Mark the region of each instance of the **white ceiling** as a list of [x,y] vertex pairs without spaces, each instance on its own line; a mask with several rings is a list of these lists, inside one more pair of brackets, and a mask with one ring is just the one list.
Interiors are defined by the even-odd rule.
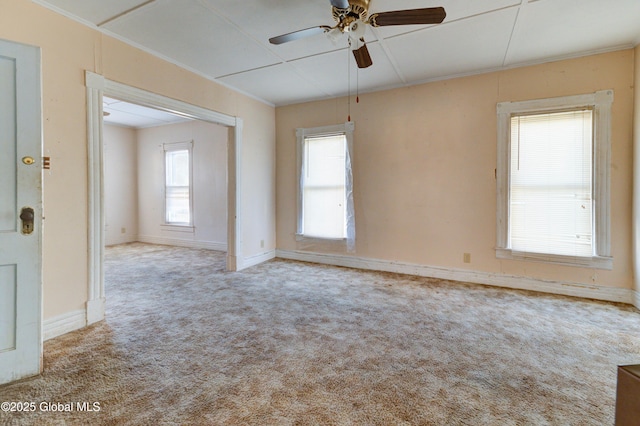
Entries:
[[191,119],[176,115],[163,111],[121,101],[104,96],[103,99],[103,112],[104,110],[103,122],[109,124],[132,128],[146,128],[188,121],[191,121]]
[[279,45],[272,45],[267,41],[271,37],[319,25],[333,25],[329,0],[82,0],[33,0],[41,4],[223,84],[275,105],[281,105],[340,96],[356,90],[363,92],[408,85],[635,46],[640,42],[640,0],[371,0],[370,13],[393,10],[443,6],[448,15],[440,25],[368,28],[365,36],[374,65],[358,71],[347,47],[346,35],[336,46],[323,34]]

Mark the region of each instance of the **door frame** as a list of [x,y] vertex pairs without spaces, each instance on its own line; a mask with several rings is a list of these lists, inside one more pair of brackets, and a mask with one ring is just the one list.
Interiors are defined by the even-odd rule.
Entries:
[[87,93],[88,167],[88,283],[88,298],[86,308],[86,320],[87,325],[103,320],[105,316],[104,261],[105,233],[104,188],[103,102],[103,94],[120,100],[169,112],[181,116],[224,126],[230,129],[227,153],[227,254],[226,263],[228,271],[236,271],[242,269],[241,194],[241,162],[243,122],[241,118],[228,115],[180,101],[107,79],[101,75],[86,70],[85,81]]

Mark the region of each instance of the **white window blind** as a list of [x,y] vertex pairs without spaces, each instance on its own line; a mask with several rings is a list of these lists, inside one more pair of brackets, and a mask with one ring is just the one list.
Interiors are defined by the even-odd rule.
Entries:
[[510,195],[510,247],[513,251],[589,257],[594,255],[593,240],[594,225],[593,220],[592,174],[593,166],[593,113],[590,108],[572,111],[512,116],[511,121]]
[[344,134],[339,135],[308,137],[304,137],[302,175],[302,200],[303,232],[305,236],[314,237],[339,239],[346,238],[347,234],[346,183],[346,138]]
[[165,221],[169,224],[191,224],[190,199],[190,161],[188,148],[177,150],[165,151]]

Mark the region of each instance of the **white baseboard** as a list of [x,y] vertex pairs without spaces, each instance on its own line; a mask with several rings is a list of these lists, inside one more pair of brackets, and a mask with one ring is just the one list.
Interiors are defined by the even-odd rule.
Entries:
[[[629,289],[614,288],[576,283],[540,280],[532,278],[482,272],[432,267],[422,265],[358,257],[283,250],[277,250],[263,253],[243,259],[237,270],[248,268],[272,259],[276,257],[302,261],[371,270],[391,272],[502,287],[535,291],[631,304],[640,310],[640,292]],[[104,318],[104,298],[87,302],[87,310],[78,310],[47,319],[43,323],[43,337],[45,341],[85,327]],[[163,244],[158,242],[146,241],[150,243]]]
[[43,321],[43,340],[45,341],[79,329],[83,328],[87,325],[86,316],[86,310],[77,310],[54,317]]
[[86,312],[86,320],[87,326],[97,322],[104,320],[105,316],[105,310],[106,298],[99,298],[97,299],[87,301]]
[[123,244],[134,242],[137,242],[137,237],[124,234],[122,235],[117,237],[113,237],[105,239],[105,246],[109,246]]
[[275,258],[276,257],[276,253],[275,249],[270,251],[244,258],[239,266],[238,270],[242,270],[259,264]]
[[423,265],[351,256],[314,253],[300,251],[276,250],[276,256],[282,258],[348,267],[371,270],[391,272],[450,280],[509,288],[535,291],[600,300],[633,304],[638,307],[640,303],[640,294],[629,289],[615,288],[578,283],[554,281],[495,273],[456,269],[434,267]]
[[227,244],[225,243],[209,241],[201,241],[189,240],[174,238],[150,236],[138,235],[137,241],[145,243],[176,246],[199,249],[205,249],[227,252]]

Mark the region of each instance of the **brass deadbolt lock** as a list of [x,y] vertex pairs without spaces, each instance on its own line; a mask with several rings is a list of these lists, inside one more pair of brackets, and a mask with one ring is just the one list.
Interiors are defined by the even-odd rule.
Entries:
[[34,157],[26,156],[22,158],[22,162],[26,165],[31,165],[35,163]]

